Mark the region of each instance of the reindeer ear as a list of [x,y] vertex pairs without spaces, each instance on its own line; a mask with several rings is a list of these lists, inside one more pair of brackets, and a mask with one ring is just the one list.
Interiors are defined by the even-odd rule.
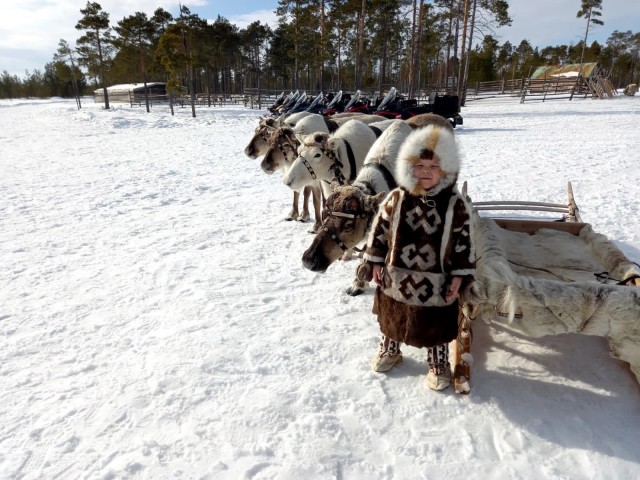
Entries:
[[289,129],[285,132],[287,140],[291,143],[291,145],[294,147],[298,146],[299,144],[298,140],[293,131],[294,130]]
[[329,138],[327,142],[327,148],[330,150],[335,150],[338,148],[340,140],[335,138]]
[[381,192],[375,195],[369,195],[365,196],[364,201],[364,207],[365,211],[370,212],[377,211],[381,200],[383,199],[387,192]]

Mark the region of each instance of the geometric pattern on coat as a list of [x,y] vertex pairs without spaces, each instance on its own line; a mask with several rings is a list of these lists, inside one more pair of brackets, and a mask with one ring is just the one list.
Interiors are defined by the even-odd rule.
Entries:
[[401,258],[406,266],[412,268],[410,267],[418,266],[420,270],[427,270],[436,265],[437,259],[437,255],[435,250],[432,245],[428,244],[424,245],[417,251],[417,244],[410,244],[402,248]]
[[414,231],[418,230],[420,228],[424,229],[425,233],[432,234],[437,231],[438,228],[442,221],[435,207],[435,203],[432,202],[433,204],[432,208],[424,212],[419,204],[413,209],[407,212],[406,219],[407,224],[411,226]]
[[[446,276],[438,273],[430,272],[424,272],[393,266],[387,266],[384,274],[389,276],[389,284],[396,286],[392,288],[386,288],[383,290],[385,294],[398,301],[412,305],[423,306],[444,306],[452,302],[446,302],[442,294],[446,283]],[[387,284],[387,280],[383,283]]]
[[408,300],[412,297],[416,297],[423,303],[427,303],[434,293],[434,285],[430,282],[428,278],[424,277],[419,280],[414,279],[413,275],[407,275],[405,279],[399,283],[399,290]]

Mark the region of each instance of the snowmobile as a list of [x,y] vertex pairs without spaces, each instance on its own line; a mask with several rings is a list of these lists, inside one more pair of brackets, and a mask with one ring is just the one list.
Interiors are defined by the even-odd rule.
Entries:
[[355,94],[351,98],[344,108],[344,112],[354,112],[367,114],[371,113],[371,112],[367,98],[362,96],[361,91],[357,90]]
[[296,112],[303,111],[305,107],[307,99],[307,95],[306,92],[301,92],[303,93],[299,94],[295,101],[285,109],[282,112],[282,114],[289,115]]
[[343,100],[344,100],[343,92],[341,89],[331,100],[324,110],[321,112],[323,116],[329,117],[334,114],[342,112],[344,109],[344,104]]
[[276,99],[273,104],[269,107],[267,109],[269,112],[274,113],[279,106],[284,102],[287,97],[283,91]]
[[321,91],[311,102],[304,111],[310,112],[311,113],[315,113],[319,114],[325,109],[326,97]]
[[281,115],[289,108],[294,105],[300,95],[299,91],[294,92],[290,92],[278,105],[271,106],[268,110],[273,114],[271,115],[276,117]]
[[416,99],[403,99],[394,86],[389,91],[373,113],[391,119],[407,119],[420,114],[427,113],[433,113],[441,116],[447,119],[453,128],[463,123],[463,119],[459,114],[459,100],[457,96],[445,95],[437,95],[434,91],[429,98],[429,103],[420,105],[419,106]]

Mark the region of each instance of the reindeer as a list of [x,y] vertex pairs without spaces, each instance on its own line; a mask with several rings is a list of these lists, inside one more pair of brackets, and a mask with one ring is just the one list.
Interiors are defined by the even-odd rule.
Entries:
[[302,112],[297,112],[287,116],[283,115],[279,117],[260,117],[258,126],[254,129],[254,135],[244,150],[245,155],[250,158],[255,159],[265,154],[269,147],[269,139],[274,130],[282,125],[292,128],[300,121],[307,116],[314,115],[309,112],[304,111]]
[[277,118],[267,117],[269,118],[260,118],[259,125],[254,129],[254,134],[250,141],[244,150],[245,155],[250,158],[255,159],[265,154],[269,146],[269,139],[272,133],[277,127]]
[[[270,146],[265,154],[261,163],[261,167],[264,172],[270,175],[277,171],[286,172],[290,167],[297,156],[297,151],[299,143],[292,129],[287,127],[278,127],[273,132],[269,141]],[[314,225],[309,229],[310,233],[316,233],[321,223],[321,190],[319,184],[312,184],[304,187],[303,192],[304,197],[302,214],[298,214],[297,207],[297,199],[299,196],[299,191],[294,191],[294,205],[286,220],[308,221],[310,217],[308,207],[308,200],[311,195],[314,208],[315,218]]]
[[[299,128],[302,132],[311,129],[327,133],[333,133],[343,124],[350,120],[350,118],[339,118],[335,121],[326,118],[316,114],[307,115],[299,119],[293,127],[289,127],[294,121],[297,114],[293,114],[291,119],[285,121],[284,126],[273,129],[267,142],[269,146],[261,163],[261,167],[265,173],[271,174],[277,171],[286,172],[297,156],[297,150],[300,145],[300,141],[291,128]],[[309,221],[308,198],[312,198],[314,206],[315,218],[314,225],[309,229],[310,233],[316,233],[321,221],[320,209],[321,210],[322,195],[319,183],[315,182],[304,187],[303,192],[304,197],[302,214],[298,214],[297,205],[298,191],[294,191],[294,205],[286,220]]]
[[[254,131],[254,135],[244,151],[246,156],[255,159],[267,153],[272,145],[272,134],[284,123],[287,125],[293,126],[305,117],[312,114],[309,112],[297,112],[288,116],[261,118],[259,124]],[[300,215],[298,206],[300,194],[297,190],[293,194],[292,208],[285,219],[288,221],[294,220],[301,221],[308,221],[310,218],[308,204],[309,206],[309,198],[313,196],[314,203],[314,207],[317,213],[316,226],[310,230],[314,234],[319,223],[321,203],[319,193],[319,189],[313,189],[313,187],[303,189],[303,209]],[[263,168],[267,174],[273,173],[276,169],[268,171]]]
[[378,122],[373,128],[357,120],[349,120],[332,135],[322,132],[316,132],[307,136],[298,150],[298,156],[293,163],[283,178],[283,182],[294,190],[299,190],[315,181],[320,181],[325,198],[331,194],[330,182],[334,177],[342,184],[353,182],[369,150],[381,132],[390,125],[391,121]]
[[[323,212],[323,222],[311,245],[304,253],[302,257],[303,266],[311,271],[324,272],[337,258],[344,258],[345,253],[352,251],[364,240],[377,210],[379,202],[392,190],[397,186],[393,173],[398,152],[403,142],[412,130],[411,126],[401,120],[393,120],[391,124],[376,141],[367,154],[363,166],[352,185],[341,185],[337,182],[331,183],[332,193],[327,198]],[[354,296],[363,292],[366,284],[356,278],[347,290],[348,294]]]
[[305,137],[312,133],[320,131],[332,133],[347,122],[351,120],[357,120],[366,124],[378,123],[385,120],[385,118],[377,115],[355,114],[350,114],[344,117],[340,117],[337,114],[329,118],[314,114],[305,118],[292,127],[300,143],[302,143]]

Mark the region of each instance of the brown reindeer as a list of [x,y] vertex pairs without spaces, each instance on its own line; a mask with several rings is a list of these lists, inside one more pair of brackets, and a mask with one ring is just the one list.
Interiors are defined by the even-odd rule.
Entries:
[[[256,128],[253,136],[251,140],[244,150],[245,155],[254,159],[267,154],[272,144],[272,138],[275,131],[279,128],[282,123],[294,125],[298,121],[308,115],[308,112],[300,112],[285,118],[272,118],[272,117],[261,119],[259,124]],[[292,207],[285,219],[288,221],[294,220],[301,221],[307,221],[310,219],[309,210],[309,198],[313,197],[317,220],[310,232],[315,234],[317,226],[320,222],[320,217],[321,199],[317,198],[320,193],[314,191],[312,187],[305,187],[303,191],[303,198],[302,213],[299,212],[299,206],[300,192],[294,191],[293,196]],[[270,168],[265,168],[263,159],[263,169],[266,173],[270,174],[281,169],[280,167]]]
[[325,272],[331,263],[342,257],[345,252],[355,247],[364,239],[381,200],[389,193],[384,191],[374,195],[367,194],[359,186],[344,185],[334,182],[334,193],[326,199],[322,214],[323,222],[311,245],[303,254],[302,261],[305,268],[315,272]]
[[278,125],[277,126],[278,119],[270,117],[268,118],[260,119],[259,125],[255,128],[253,136],[249,143],[244,150],[245,155],[250,158],[255,159],[262,155],[264,155],[268,149],[269,145],[269,138]]
[[[262,170],[266,173],[270,175],[277,171],[286,172],[297,156],[297,151],[299,143],[292,129],[287,127],[278,127],[273,131],[269,141],[270,147],[264,155],[261,165]],[[300,191],[294,191],[294,202],[291,211],[285,220],[289,220],[308,221],[310,218],[308,206],[309,197],[312,197],[314,209],[315,220],[313,226],[308,230],[312,233],[316,233],[321,223],[321,217],[320,212],[322,199],[320,186],[316,183],[304,187],[303,192],[303,211],[300,215],[297,208]]]

